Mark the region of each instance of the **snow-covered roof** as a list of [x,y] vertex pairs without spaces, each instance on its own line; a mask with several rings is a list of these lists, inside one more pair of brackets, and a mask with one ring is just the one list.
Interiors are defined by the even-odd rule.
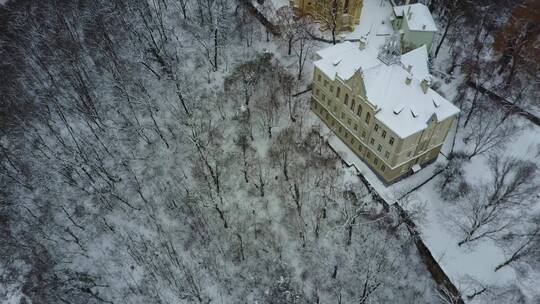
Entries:
[[424,44],[422,46],[408,52],[408,53],[401,55],[401,61],[406,69],[410,66],[412,67],[410,73],[414,75],[418,79],[423,79],[429,76],[429,71],[427,61],[428,55],[427,48]]
[[415,4],[399,6],[394,7],[394,12],[396,16],[406,18],[410,30],[415,31],[437,31],[437,27],[428,8],[423,4],[419,3],[415,3]]
[[[319,69],[333,81],[336,75],[345,80],[351,78],[360,66],[362,62],[362,68],[366,69],[381,63],[377,58],[377,51],[372,49],[368,46],[362,51],[354,44],[348,41],[344,42],[318,51],[317,54],[322,59],[315,62],[315,66]],[[339,64],[335,65],[339,60]]]
[[333,81],[336,75],[345,80],[350,79],[358,69],[362,70],[367,100],[378,108],[374,116],[401,138],[405,138],[426,128],[429,120],[434,114],[439,122],[458,113],[459,109],[446,99],[430,88],[424,93],[421,84],[424,79],[430,78],[427,63],[428,57],[425,45],[402,55],[400,61],[396,64],[385,64],[377,58],[378,52],[368,47],[362,50],[356,45],[350,42],[345,42],[322,50],[316,53],[322,58],[315,62],[315,66]]

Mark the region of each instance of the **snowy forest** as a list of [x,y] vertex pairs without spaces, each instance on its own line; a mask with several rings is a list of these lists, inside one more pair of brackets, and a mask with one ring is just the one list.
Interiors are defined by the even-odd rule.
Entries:
[[[308,18],[296,18],[288,8],[277,9],[268,1],[226,0],[10,0],[0,6],[0,302],[12,304],[49,303],[276,303],[361,303],[453,303],[436,284],[418,252],[413,235],[397,210],[384,205],[373,189],[361,181],[328,144],[320,122],[309,110],[309,90],[314,52],[335,42],[318,40],[319,27]],[[488,238],[505,252],[494,273],[515,268],[516,278],[528,283],[494,287],[471,280],[457,284],[466,303],[539,303],[540,291],[522,287],[540,278],[539,131],[540,8],[536,0],[433,0],[428,3],[440,28],[431,65],[438,80],[433,87],[454,87],[452,102],[462,110],[454,131],[446,140],[453,146],[446,163],[432,165],[436,173],[428,190],[452,210],[446,215],[461,247],[473,246]],[[426,210],[414,188],[400,194],[413,219],[422,223]],[[509,145],[528,150],[522,156],[504,153]],[[273,24],[263,24],[251,8],[258,8]]]

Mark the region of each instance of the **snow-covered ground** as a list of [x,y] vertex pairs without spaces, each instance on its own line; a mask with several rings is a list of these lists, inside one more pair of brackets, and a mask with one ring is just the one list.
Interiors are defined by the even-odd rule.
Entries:
[[[460,236],[448,221],[448,216],[453,210],[454,206],[449,202],[443,200],[435,188],[435,184],[432,180],[413,194],[413,200],[425,202],[425,219],[419,223],[421,228],[423,237],[432,252],[448,275],[463,291],[467,290],[466,281],[470,278],[477,280],[482,284],[486,284],[499,286],[513,283],[517,283],[525,294],[531,296],[539,291],[533,289],[537,286],[530,286],[530,282],[518,280],[515,271],[509,267],[503,268],[495,273],[494,268],[506,259],[503,251],[490,239],[482,240],[470,247],[466,246],[461,247],[457,246]],[[502,153],[525,159],[535,155],[530,150],[540,144],[537,127],[526,126],[528,122],[524,121],[524,129],[512,145],[508,145]],[[478,157],[467,164],[465,168],[467,179],[472,182],[478,182],[486,177],[484,173],[489,172],[484,157]],[[408,178],[411,182],[424,180],[419,176],[415,175]],[[465,147],[459,136],[456,145],[457,149]],[[390,188],[401,187],[400,182]],[[513,119],[520,119],[516,115]],[[452,138],[447,138],[448,143]],[[540,202],[535,203],[539,206]]]
[[[367,166],[336,136],[321,122],[321,132],[328,140],[330,144],[348,164],[354,165],[368,180],[377,191],[390,203],[397,201],[406,209],[417,211],[420,205],[423,212],[417,223],[421,230],[422,237],[441,266],[465,296],[474,292],[474,288],[485,285],[502,286],[516,283],[529,299],[540,292],[534,283],[540,281],[540,275],[526,280],[519,278],[515,270],[509,266],[494,272],[495,267],[506,259],[503,250],[490,239],[482,240],[470,246],[457,246],[461,236],[448,219],[448,215],[454,211],[455,206],[450,202],[444,201],[437,192],[435,178],[400,201],[399,200],[405,193],[429,179],[436,171],[437,164],[443,164],[447,162],[446,156],[450,151],[456,127],[455,123],[436,162],[427,166],[417,173],[389,186],[385,186]],[[392,31],[390,20],[392,9],[389,1],[373,0],[365,0],[360,23],[353,32],[345,33],[346,39],[357,39],[364,35],[368,34],[368,44],[379,46],[384,43],[385,39]],[[534,161],[539,165],[538,160],[534,159],[535,151],[540,145],[539,128],[516,115],[511,118],[519,121],[524,129],[503,152],[506,155]],[[468,181],[475,184],[487,178],[484,173],[489,171],[484,156],[475,158],[465,166]],[[441,91],[450,101],[455,95],[457,80],[447,84],[442,83]],[[458,133],[455,150],[462,150],[466,147]],[[443,49],[438,59],[442,61],[447,57]],[[536,207],[540,209],[540,202],[536,202]],[[311,119],[319,120],[314,114]]]
[[[454,134],[450,133],[436,162],[427,166],[417,173],[389,186],[385,186],[369,168],[366,164],[362,161],[326,126],[322,125],[322,132],[332,146],[348,164],[354,165],[380,194],[384,198],[390,203],[397,201],[405,208],[415,212],[422,208],[422,214],[417,222],[423,239],[438,262],[457,287],[466,295],[473,292],[471,282],[475,281],[481,285],[503,286],[512,283],[517,283],[525,294],[531,297],[538,293],[534,281],[538,282],[538,278],[525,281],[519,281],[513,268],[505,267],[495,273],[494,268],[506,259],[503,251],[490,239],[483,240],[471,246],[457,246],[461,236],[448,220],[448,215],[454,212],[455,206],[450,202],[444,201],[437,192],[435,180],[432,180],[400,201],[398,199],[410,190],[430,178],[436,171],[437,164],[443,164],[447,162],[444,155],[448,155]],[[505,154],[525,157],[529,155],[533,155],[531,149],[540,144],[540,139],[537,135],[538,129],[528,128],[516,139],[513,149],[506,150]],[[482,172],[487,172],[486,163],[484,157],[480,157],[471,161],[466,167],[467,176],[471,180],[483,178]],[[464,145],[457,140],[456,146]],[[536,206],[540,207],[540,201]]]

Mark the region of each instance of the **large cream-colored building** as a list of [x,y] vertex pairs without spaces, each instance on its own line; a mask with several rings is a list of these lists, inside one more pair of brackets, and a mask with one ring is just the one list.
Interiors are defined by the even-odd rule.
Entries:
[[363,4],[363,0],[290,0],[290,6],[294,8],[299,15],[310,15],[321,24],[322,29],[330,29],[335,23],[337,31],[352,31],[359,22]]
[[430,87],[431,78],[427,65],[428,55],[425,45],[402,55],[400,55],[399,35],[393,35],[380,51],[371,49],[363,39],[359,44],[346,42],[329,47],[318,52],[319,59],[315,63],[311,108],[320,118],[356,154],[382,179],[387,183],[395,182],[402,177],[417,171],[437,158],[451,125],[460,110]]

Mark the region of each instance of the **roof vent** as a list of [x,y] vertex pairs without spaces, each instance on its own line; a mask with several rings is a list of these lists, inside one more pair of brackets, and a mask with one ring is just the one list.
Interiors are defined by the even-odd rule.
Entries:
[[337,60],[333,62],[333,66],[335,66],[339,65],[339,64],[342,60],[343,59],[339,58]]
[[434,99],[432,99],[433,103],[435,107],[435,108],[439,108],[441,104],[440,101],[438,101]]
[[416,110],[411,108],[410,111],[411,111],[411,115],[415,118],[419,115],[418,114]]
[[393,111],[395,115],[396,115],[400,114],[404,107],[401,105],[395,108],[394,109]]
[[427,94],[429,88],[431,84],[431,78],[428,76],[422,80],[420,84],[423,92],[425,94]]
[[426,25],[424,23],[422,26],[423,31],[424,30],[426,29]]
[[409,74],[406,76],[405,83],[408,85],[410,85],[412,81],[412,76],[413,75]]

